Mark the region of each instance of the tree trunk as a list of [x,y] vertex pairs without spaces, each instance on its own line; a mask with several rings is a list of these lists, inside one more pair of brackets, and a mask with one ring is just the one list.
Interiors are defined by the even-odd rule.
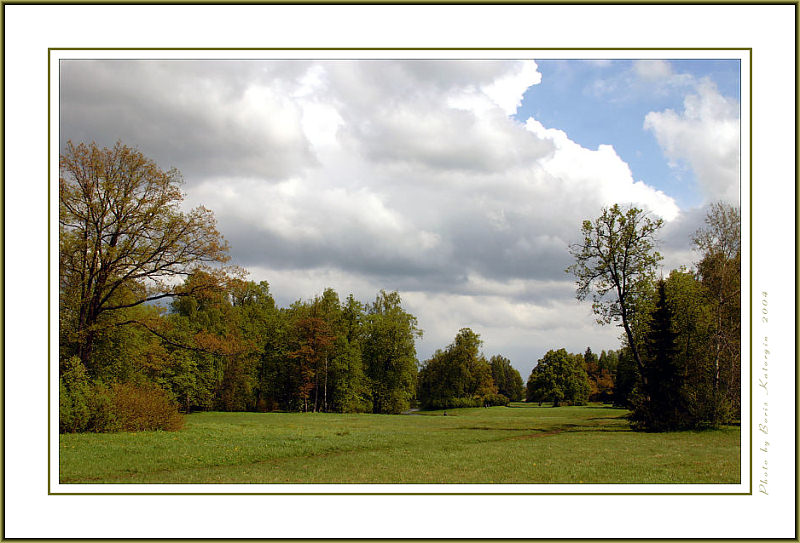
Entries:
[[313,411],[316,413],[318,410],[318,399],[319,393],[318,395],[319,390],[318,381],[319,381],[318,376],[318,362],[315,366],[314,385],[314,400]]
[[326,353],[325,360],[325,365],[324,388],[324,394],[323,407],[325,412],[328,412],[327,393],[328,370],[328,357]]
[[622,318],[623,326],[635,361],[640,374],[640,378],[644,393],[647,400],[650,401],[650,396],[648,388],[648,381],[645,373],[645,369],[642,361],[631,330],[624,312],[623,311]]
[[89,371],[92,352],[95,334],[93,329],[86,331],[84,328],[81,335],[83,336],[80,341],[79,352],[79,357],[85,369]]

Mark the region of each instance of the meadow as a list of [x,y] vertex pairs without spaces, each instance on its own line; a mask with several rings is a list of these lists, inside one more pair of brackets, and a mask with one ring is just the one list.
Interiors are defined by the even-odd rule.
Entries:
[[598,405],[556,408],[520,403],[505,407],[477,408],[420,412],[408,415],[293,413],[233,413],[211,412],[187,415],[184,428],[178,432],[96,433],[60,434],[60,483],[655,483],[740,483],[740,434],[738,426],[712,430],[659,433],[632,432],[625,417],[627,411]]

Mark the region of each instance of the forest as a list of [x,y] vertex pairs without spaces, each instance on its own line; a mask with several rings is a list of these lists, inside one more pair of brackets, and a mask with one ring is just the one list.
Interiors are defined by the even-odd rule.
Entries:
[[59,203],[59,426],[60,432],[98,432],[181,429],[185,414],[198,411],[307,412],[397,414],[413,408],[436,409],[505,405],[523,400],[560,406],[602,402],[629,409],[633,429],[657,431],[712,427],[737,421],[740,415],[740,210],[722,203],[709,206],[705,226],[692,237],[701,261],[660,276],[656,234],[662,223],[635,207],[611,206],[597,220],[582,223],[582,242],[568,247],[576,262],[568,271],[576,277],[578,300],[590,297],[600,325],[618,325],[624,330],[619,350],[573,354],[556,346],[539,360],[526,382],[501,353],[485,358],[479,333],[466,327],[458,331],[452,343],[420,363],[414,343],[423,333],[417,318],[405,309],[399,292],[379,290],[372,301],[360,301],[331,289],[279,308],[267,282],[248,281],[246,270],[229,265],[229,247],[217,228],[213,213],[204,207],[182,212],[181,173],[163,170],[136,150],[119,143],[111,149],[70,142],[60,160]]

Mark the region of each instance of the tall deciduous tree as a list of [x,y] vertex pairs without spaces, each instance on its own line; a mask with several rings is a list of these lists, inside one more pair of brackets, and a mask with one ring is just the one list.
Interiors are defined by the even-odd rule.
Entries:
[[553,402],[553,407],[557,407],[564,403],[579,405],[586,404],[590,390],[589,380],[584,368],[582,356],[568,353],[565,349],[549,350],[533,369],[527,383],[526,402]]
[[388,293],[382,290],[378,295],[374,303],[369,306],[365,321],[363,344],[363,354],[366,373],[371,382],[373,409],[374,413],[399,413],[409,407],[416,388],[417,366],[415,339],[422,336],[422,332],[417,326],[417,318],[402,309],[400,295],[396,292]]
[[657,264],[662,258],[656,250],[656,233],[662,225],[662,219],[652,219],[643,211],[634,207],[624,210],[616,205],[602,211],[602,215],[593,221],[585,220],[582,226],[583,242],[570,246],[570,252],[577,261],[566,270],[577,277],[577,299],[582,300],[592,294],[593,309],[601,325],[618,321],[624,329],[628,343],[644,384],[646,380],[642,358],[639,349],[639,338],[635,337],[636,319],[647,314],[644,302],[651,287]]
[[456,407],[474,407],[483,405],[497,393],[492,377],[492,369],[480,351],[481,341],[479,335],[467,327],[460,330],[455,339],[446,349],[436,351],[431,359],[426,361],[419,375],[419,399],[423,407],[437,409]]
[[304,404],[304,410],[308,412],[308,401],[313,390],[313,411],[327,410],[327,390],[329,361],[334,350],[335,330],[340,310],[338,296],[332,289],[326,289],[325,294],[306,306],[301,306],[300,317],[295,323],[295,331],[300,348],[289,354],[299,363],[301,397]]
[[[719,421],[717,415],[723,412],[719,408],[723,405],[714,390],[714,354],[712,333],[713,325],[713,318],[704,287],[694,273],[683,269],[672,271],[665,282],[665,293],[670,315],[672,331],[675,335],[674,348],[672,354],[675,359],[674,366],[681,369],[683,384],[680,408],[684,408],[683,425],[687,427],[695,426],[716,425]],[[656,316],[654,323],[659,320]]]
[[329,371],[329,389],[330,406],[332,410],[342,412],[367,412],[372,410],[369,381],[365,373],[362,355],[362,339],[364,331],[364,306],[350,294],[340,306],[339,316],[336,321],[336,338]]
[[728,400],[737,416],[740,406],[740,383],[741,285],[741,232],[739,208],[723,203],[711,204],[703,227],[695,233],[693,240],[703,257],[697,266],[698,274],[706,292],[707,302],[711,308],[712,318],[713,387],[715,395]]
[[493,379],[499,394],[505,395],[511,401],[522,401],[524,394],[524,384],[519,371],[512,367],[509,359],[499,355],[493,355],[489,361]]
[[[229,411],[251,409],[255,404],[252,394],[256,384],[257,336],[249,326],[257,319],[256,313],[245,311],[256,304],[254,292],[246,293],[247,284],[237,278],[215,288],[207,286],[210,279],[204,271],[197,271],[186,279],[179,292],[193,293],[174,298],[171,307],[172,312],[163,324],[163,338],[173,349],[172,379],[162,384],[180,399],[186,409],[212,407]],[[207,285],[203,289],[197,285]]]
[[213,213],[202,207],[186,212],[181,211],[181,177],[177,170],[164,171],[138,151],[119,143],[110,149],[85,144],[73,145],[70,141],[60,159],[59,204],[60,244],[60,293],[62,322],[74,335],[64,343],[72,342],[82,361],[88,366],[96,333],[105,324],[104,319],[116,311],[175,295],[174,278],[185,276],[201,266],[226,261],[228,247],[217,230]]

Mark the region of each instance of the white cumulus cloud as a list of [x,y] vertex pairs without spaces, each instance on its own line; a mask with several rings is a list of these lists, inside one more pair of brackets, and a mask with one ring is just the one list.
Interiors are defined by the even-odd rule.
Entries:
[[672,198],[640,181],[635,181],[629,166],[618,155],[612,145],[600,145],[597,150],[591,150],[583,147],[569,139],[566,133],[560,130],[547,128],[531,117],[526,123],[527,129],[542,138],[553,142],[555,150],[552,154],[540,161],[540,165],[549,175],[558,180],[574,195],[572,205],[577,200],[608,206],[618,203],[623,204],[633,204],[653,212],[667,220],[672,220],[679,214],[678,206]]
[[677,112],[670,109],[660,112],[648,112],[644,122],[644,128],[653,132],[671,165],[676,168],[687,166],[692,169],[706,201],[723,200],[738,204],[740,181],[740,113],[738,101],[721,95],[711,80],[703,80],[698,85],[696,91],[685,98],[683,112]]

